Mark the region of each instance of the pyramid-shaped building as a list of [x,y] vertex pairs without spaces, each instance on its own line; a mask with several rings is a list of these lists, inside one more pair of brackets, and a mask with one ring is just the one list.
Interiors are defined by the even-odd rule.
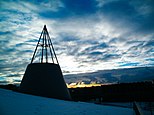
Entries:
[[36,47],[30,64],[28,65],[23,78],[20,85],[19,91],[25,93],[41,96],[53,98],[65,100],[71,100],[71,97],[64,80],[62,72],[60,67],[58,61],[53,45],[51,39],[47,30],[46,25],[45,25],[43,29],[39,39]]

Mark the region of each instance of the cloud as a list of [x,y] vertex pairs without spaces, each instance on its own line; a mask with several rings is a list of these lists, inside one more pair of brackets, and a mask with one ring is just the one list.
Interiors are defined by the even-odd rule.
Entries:
[[87,83],[89,84],[93,82],[98,83],[104,84],[115,83],[133,82],[137,82],[152,80],[154,79],[153,74],[153,70],[154,68],[152,67],[141,67],[139,68],[131,68],[123,69],[107,70],[102,70],[94,72],[89,73],[73,74],[69,75],[65,75],[65,79],[68,84],[82,82]]
[[154,25],[153,22],[154,15],[153,0],[144,1],[134,0],[135,1],[121,0],[107,0],[109,1],[101,0],[80,0],[74,1],[68,0],[46,1],[15,1],[8,1],[0,0],[1,8],[0,6],[1,13],[0,18],[1,22],[0,27],[1,31],[0,32],[0,52],[1,54],[0,59],[1,75],[8,76],[13,74],[21,77],[24,72],[27,65],[30,61],[44,24],[46,24],[53,42],[62,70],[65,71],[65,74],[76,73],[92,72],[104,69],[112,69],[125,67],[152,66],[154,65],[153,54],[153,39],[154,35],[153,30]]
[[114,1],[104,3],[100,8],[102,13],[110,20],[112,24],[121,22],[122,25],[127,27],[132,26],[136,33],[139,33],[143,35],[144,32],[146,34],[150,32],[151,33],[154,29],[154,25],[152,19],[153,21],[154,15],[154,10],[153,6],[154,6],[153,0],[145,1],[136,0],[134,1],[130,1],[124,0],[126,1],[116,0],[112,0]]

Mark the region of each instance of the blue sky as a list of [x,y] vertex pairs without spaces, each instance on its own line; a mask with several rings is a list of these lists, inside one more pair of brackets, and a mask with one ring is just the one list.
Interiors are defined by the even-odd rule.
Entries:
[[1,0],[0,3],[0,69],[0,82],[16,82],[20,81],[28,64],[30,63],[32,55],[44,25],[46,24],[54,45],[59,62],[64,74],[74,74],[91,72],[95,72],[101,70],[123,68],[154,66],[154,0],[28,0]]

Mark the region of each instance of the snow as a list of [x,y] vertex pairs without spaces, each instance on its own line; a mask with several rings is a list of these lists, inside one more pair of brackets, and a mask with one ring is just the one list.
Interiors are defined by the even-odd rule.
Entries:
[[133,114],[133,110],[129,108],[116,107],[112,106],[99,105],[91,103],[79,102],[67,101],[49,98],[42,97],[25,94],[14,92],[10,90],[0,89],[0,115],[69,115],[112,115],[129,115]]

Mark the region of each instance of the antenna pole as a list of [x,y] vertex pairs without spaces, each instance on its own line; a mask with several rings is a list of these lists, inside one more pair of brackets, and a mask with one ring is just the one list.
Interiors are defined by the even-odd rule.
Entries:
[[43,30],[42,30],[41,34],[36,47],[32,58],[31,63],[33,62],[37,49],[42,36]]
[[[48,44],[47,43],[47,39],[45,35],[45,44],[46,56],[46,63],[48,63],[48,59],[47,50]],[[46,34],[46,33],[45,32],[45,34]]]
[[36,53],[38,49],[38,46],[42,47],[40,48],[41,54],[40,52],[41,56],[41,60],[38,62],[43,63],[48,63],[48,53],[52,54],[51,55],[52,63],[56,62],[59,66],[59,63],[54,49],[51,39],[47,30],[46,25],[44,25],[44,27],[42,31],[36,47],[32,58],[31,63],[33,63],[35,56],[36,58],[37,53]]
[[41,59],[41,63],[43,63],[43,58],[44,46],[44,42],[45,30],[43,36],[43,41],[41,45],[42,47],[42,54]]
[[47,33],[49,37],[49,40],[51,44],[53,52],[57,62],[57,64],[59,64],[55,51],[51,40],[49,35],[48,32]]

